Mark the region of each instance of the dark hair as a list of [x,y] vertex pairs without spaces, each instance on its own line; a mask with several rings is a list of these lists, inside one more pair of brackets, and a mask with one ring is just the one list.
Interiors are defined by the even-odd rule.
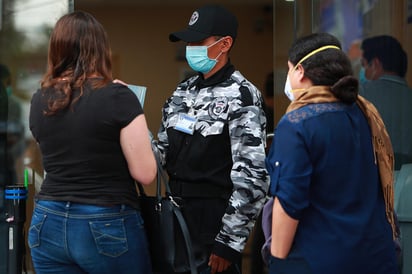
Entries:
[[369,62],[375,58],[379,59],[382,65],[384,70],[396,73],[399,77],[405,77],[407,69],[407,55],[398,40],[391,36],[387,35],[379,35],[381,36],[376,36],[365,39],[362,43],[361,48],[363,51],[363,57]]
[[350,60],[347,56],[341,49],[341,45],[338,39],[332,35],[327,33],[315,33],[297,39],[290,49],[289,52],[289,61],[295,65],[308,54],[315,50],[327,45],[336,46],[341,50],[331,48],[320,51],[305,60],[301,63],[305,72],[305,77],[309,78],[312,81],[313,85],[320,85],[329,86],[333,94],[341,101],[348,104],[355,102],[358,94],[358,80],[353,76],[353,72]]
[[[82,96],[84,86],[89,77],[98,77],[91,82],[93,88],[98,88],[103,86],[112,80],[112,75],[111,52],[107,35],[102,25],[91,15],[85,12],[77,11],[62,16],[57,22],[51,34],[48,53],[48,64],[47,71],[42,79],[41,86],[44,90],[48,88],[53,88],[52,94],[48,100],[48,109],[44,111],[46,115],[53,115],[58,111],[64,109],[73,104]],[[80,94],[73,99],[73,89],[80,89]]]

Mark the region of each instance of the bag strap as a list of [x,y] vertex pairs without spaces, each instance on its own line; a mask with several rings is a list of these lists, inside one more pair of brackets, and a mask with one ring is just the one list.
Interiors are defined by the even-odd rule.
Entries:
[[191,274],[197,274],[197,269],[195,261],[193,249],[192,244],[190,237],[189,231],[186,224],[185,220],[179,208],[180,207],[173,206],[173,211],[178,221],[185,241],[187,254],[188,255]]
[[185,241],[187,256],[188,256],[191,274],[198,274],[197,269],[191,240],[188,227],[180,209],[180,207],[174,200],[171,191],[170,187],[165,177],[165,172],[162,166],[158,155],[156,153],[156,159],[158,167],[157,186],[157,195],[162,195],[160,194],[161,182],[162,181],[165,187],[166,197],[172,201],[173,207],[173,212],[177,219]]
[[[157,165],[157,170],[156,191],[156,195],[158,202],[160,202],[162,198],[162,181],[165,188],[166,193],[165,191],[167,197],[171,196],[171,190],[169,185],[166,179],[165,171],[163,169],[159,156],[155,153],[154,153]],[[140,195],[144,197],[147,196],[143,186],[139,182],[135,181],[136,186],[137,184],[138,190]]]
[[[189,260],[190,270],[191,274],[198,274],[191,240],[188,227],[180,209],[180,206],[174,201],[168,181],[167,183],[165,172],[161,163],[159,155],[155,152],[155,159],[156,157],[157,167],[156,196],[159,203],[163,197],[161,195],[162,183],[164,184],[166,197],[172,202],[173,206],[173,212],[177,219],[185,241],[186,249]],[[142,196],[146,196],[143,186],[139,183],[137,183],[140,195]]]

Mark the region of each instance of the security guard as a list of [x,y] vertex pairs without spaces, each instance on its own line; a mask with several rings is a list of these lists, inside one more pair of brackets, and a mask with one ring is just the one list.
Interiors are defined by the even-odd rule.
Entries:
[[189,65],[197,74],[181,82],[163,107],[161,124],[156,145],[170,178],[170,184],[173,194],[182,198],[183,211],[193,243],[199,273],[241,273],[241,255],[256,219],[265,201],[269,180],[265,165],[265,133],[266,122],[261,92],[230,63],[229,54],[237,34],[237,18],[221,5],[207,5],[194,11],[185,30],[170,34],[169,39],[173,42],[182,40],[187,43],[186,58]]

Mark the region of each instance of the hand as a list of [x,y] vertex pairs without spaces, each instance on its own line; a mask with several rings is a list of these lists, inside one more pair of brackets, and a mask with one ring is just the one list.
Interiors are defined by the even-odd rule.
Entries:
[[117,83],[127,86],[128,84],[118,79],[116,79],[112,81],[114,82],[112,83]]
[[209,263],[208,264],[211,269],[211,272],[209,273],[213,274],[217,273],[222,272],[228,269],[231,264],[231,262],[227,260],[212,253],[209,259]]

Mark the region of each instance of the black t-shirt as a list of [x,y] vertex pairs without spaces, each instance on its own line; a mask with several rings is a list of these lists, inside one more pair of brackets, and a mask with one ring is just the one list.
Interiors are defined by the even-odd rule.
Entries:
[[120,131],[131,122],[134,118],[143,113],[142,107],[134,93],[125,86],[118,84],[110,84],[102,88],[94,90],[86,89],[81,97],[73,106],[52,116],[44,116],[42,110],[46,109],[48,97],[53,90],[37,91],[32,98],[30,113],[30,130],[39,144],[43,159],[43,167],[47,174],[40,191],[37,196],[40,199],[67,201],[100,205],[126,204],[137,208],[137,196],[134,181],[129,172],[126,160],[123,155],[120,143]]

